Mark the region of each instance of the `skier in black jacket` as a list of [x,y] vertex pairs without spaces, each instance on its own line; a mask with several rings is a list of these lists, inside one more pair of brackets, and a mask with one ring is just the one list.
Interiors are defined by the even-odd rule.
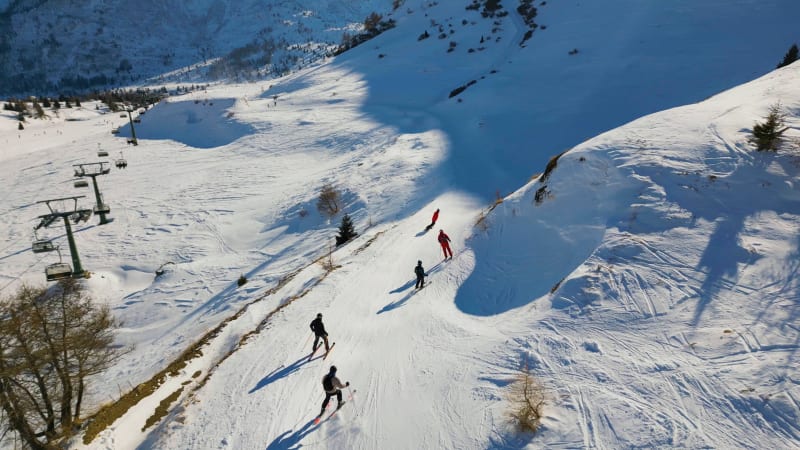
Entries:
[[331,397],[336,396],[337,398],[337,409],[341,408],[345,402],[342,399],[342,394],[341,389],[349,386],[350,385],[349,381],[344,384],[343,385],[336,375],[337,370],[336,366],[331,366],[328,374],[323,377],[322,382],[326,397],[322,404],[320,413],[318,418],[323,415]]
[[322,338],[325,346],[326,352],[330,350],[328,339],[328,334],[325,329],[324,325],[322,321],[322,314],[318,313],[316,317],[310,324],[311,331],[315,334],[315,339],[314,339],[312,352],[317,350],[319,339]]
[[420,289],[424,286],[424,282],[425,282],[424,278],[426,275],[420,259],[414,269],[414,273],[415,273],[417,278],[416,282],[415,289]]

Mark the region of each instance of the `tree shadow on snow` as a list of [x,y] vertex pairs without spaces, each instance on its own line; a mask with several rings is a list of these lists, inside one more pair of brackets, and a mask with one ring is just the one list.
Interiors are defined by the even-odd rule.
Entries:
[[311,361],[308,356],[304,356],[288,366],[280,367],[267,375],[258,382],[247,394],[251,394],[278,380],[286,377],[298,371],[306,364]]
[[279,436],[271,443],[266,448],[266,450],[296,450],[301,448],[300,441],[306,436],[319,427],[313,426],[315,420],[311,419],[301,428],[293,432],[290,430],[285,432]]
[[486,447],[486,450],[520,450],[528,447],[532,441],[534,436],[532,433],[523,433],[519,435],[500,436],[497,438],[490,438],[489,443]]

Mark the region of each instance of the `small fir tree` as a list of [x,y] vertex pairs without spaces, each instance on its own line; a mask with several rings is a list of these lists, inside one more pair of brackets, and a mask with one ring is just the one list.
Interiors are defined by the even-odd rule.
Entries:
[[339,234],[336,238],[336,245],[337,247],[345,243],[359,235],[355,231],[354,226],[351,219],[347,213],[345,213],[342,218],[342,220],[339,229]]
[[18,130],[24,130],[24,127],[21,121],[20,123],[19,121],[18,126]]
[[791,64],[796,61],[800,58],[799,51],[797,44],[793,44],[785,55],[783,60],[778,64],[776,68],[780,68]]
[[783,133],[789,128],[785,126],[785,114],[782,112],[780,103],[770,106],[769,112],[763,123],[754,123],[753,130],[750,139],[756,146],[758,151],[762,151],[767,150],[776,151],[781,139]]

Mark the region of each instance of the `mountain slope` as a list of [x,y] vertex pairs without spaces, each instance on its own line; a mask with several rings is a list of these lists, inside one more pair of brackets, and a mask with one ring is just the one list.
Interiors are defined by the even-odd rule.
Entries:
[[[797,320],[800,195],[796,187],[800,158],[796,153],[754,154],[740,125],[763,113],[778,98],[793,112],[800,104],[799,67],[791,67],[701,103],[654,114],[595,138],[562,156],[546,184],[549,195],[538,207],[533,196],[543,184],[535,181],[506,199],[487,216],[488,228],[464,241],[471,224],[447,221],[448,228],[457,230],[455,259],[429,266],[431,286],[413,294],[410,269],[397,271],[397,261],[437,260],[430,252],[430,237],[417,232],[421,220],[399,222],[354,242],[357,246],[374,237],[374,242],[361,252],[344,249],[333,256],[341,266],[212,371],[210,379],[147,443],[155,448],[296,448],[301,445],[334,448],[573,448],[710,447],[740,448],[797,446],[800,436],[796,361],[800,331],[791,324]],[[549,398],[542,430],[536,437],[515,437],[504,421],[504,390],[512,376],[525,365],[548,386]],[[351,381],[357,392],[336,418],[317,426],[311,422],[321,399],[319,381],[329,364],[337,364],[341,378]],[[321,310],[336,346],[329,359],[307,361],[305,324]],[[469,213],[455,197],[447,199],[457,213]],[[789,124],[796,137],[800,123],[795,115]],[[558,285],[557,272],[567,276]]]
[[[258,72],[271,71],[281,73],[296,66],[296,61],[309,57],[309,53],[323,53],[340,42],[344,31],[359,26],[367,15],[375,11],[382,13],[390,10],[390,0],[343,2],[323,0],[282,2],[209,0],[185,1],[46,1],[12,1],[0,10],[0,24],[6,32],[0,35],[0,62],[5,69],[0,75],[0,95],[18,95],[24,98],[36,94],[83,92],[94,88],[136,84],[168,72],[173,72],[172,80],[190,81],[226,78],[252,78]],[[150,82],[165,82],[160,76]]]

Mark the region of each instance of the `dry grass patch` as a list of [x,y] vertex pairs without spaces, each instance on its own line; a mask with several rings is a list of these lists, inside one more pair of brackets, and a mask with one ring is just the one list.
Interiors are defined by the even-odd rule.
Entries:
[[148,428],[153,425],[159,422],[169,411],[170,405],[178,399],[183,390],[183,387],[181,387],[160,402],[158,407],[155,409],[154,414],[149,417],[146,421],[144,425],[141,430],[143,432]]

